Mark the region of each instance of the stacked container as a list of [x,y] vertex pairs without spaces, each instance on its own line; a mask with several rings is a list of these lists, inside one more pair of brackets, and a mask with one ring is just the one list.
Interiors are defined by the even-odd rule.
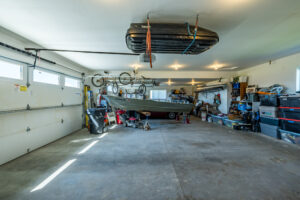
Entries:
[[293,143],[300,144],[300,96],[291,96],[287,97],[280,97],[279,99],[280,103],[279,112],[279,118],[281,122],[280,130],[279,131],[282,139],[288,142]]
[[265,94],[260,96],[260,105],[259,109],[260,113],[260,122],[261,132],[266,135],[276,138],[280,138],[278,132],[280,119],[279,121],[278,116],[278,99],[276,94]]

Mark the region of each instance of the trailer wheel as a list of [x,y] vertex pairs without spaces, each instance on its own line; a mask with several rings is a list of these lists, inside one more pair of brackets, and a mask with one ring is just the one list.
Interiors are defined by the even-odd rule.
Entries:
[[171,111],[168,115],[168,118],[171,119],[175,119],[176,117],[176,113],[172,112]]

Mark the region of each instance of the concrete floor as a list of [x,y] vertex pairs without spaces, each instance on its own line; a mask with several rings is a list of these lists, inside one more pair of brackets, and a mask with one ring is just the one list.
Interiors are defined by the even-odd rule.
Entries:
[[[109,131],[105,137],[99,139],[98,136],[88,134],[86,130],[82,130],[19,158],[4,165],[0,166],[0,199],[74,199],[141,200],[161,200],[240,199],[300,199],[300,147],[247,132],[236,131],[217,125],[206,123],[194,118],[191,125],[185,125],[173,121],[163,120],[151,121],[152,130],[147,132],[137,129],[118,127]],[[30,192],[38,185],[71,159],[77,159],[72,164],[41,189]],[[96,140],[100,140],[85,153],[78,155],[77,153]]]

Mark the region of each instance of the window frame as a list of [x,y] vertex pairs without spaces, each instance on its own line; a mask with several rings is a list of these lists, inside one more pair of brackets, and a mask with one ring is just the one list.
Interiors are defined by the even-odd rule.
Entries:
[[[34,68],[36,69],[33,69],[31,75],[32,73],[32,82],[35,84],[45,84],[51,86],[61,86],[61,75],[58,73],[52,72],[54,71],[49,71],[45,69],[38,68]],[[50,74],[52,74],[58,76],[58,82],[57,84],[45,82],[40,81],[36,81],[34,80],[35,78],[35,70]]]
[[[150,95],[149,95],[151,100],[162,101],[166,101],[168,97],[168,95],[167,97],[168,93],[167,89],[153,89],[155,90],[150,90]],[[154,98],[156,99],[152,98],[152,92],[154,91],[164,91],[165,93],[165,98],[164,99],[162,98]]]
[[[81,80],[78,78],[76,78],[68,76],[64,76],[64,82],[63,83],[64,87],[68,88],[79,89],[81,88]],[[78,87],[68,86],[66,84],[66,79],[70,79],[78,81]]]
[[2,62],[17,66],[19,67],[20,71],[20,77],[18,78],[13,77],[3,76],[0,75],[0,80],[13,81],[17,81],[21,82],[25,81],[24,78],[24,76],[25,66],[19,63],[5,60],[6,59],[0,59],[0,62]]

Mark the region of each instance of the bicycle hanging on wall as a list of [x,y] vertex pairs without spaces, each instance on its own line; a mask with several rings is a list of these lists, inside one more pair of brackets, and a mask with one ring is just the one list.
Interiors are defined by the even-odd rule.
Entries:
[[107,75],[105,76],[102,75],[98,73],[93,76],[92,75],[91,83],[96,87],[103,87],[112,86],[112,92],[115,94],[117,94],[119,90],[119,87],[117,82],[117,78],[112,76]]
[[133,70],[132,74],[128,73],[129,72],[124,72],[119,75],[119,82],[123,85],[127,85],[132,84],[130,85],[136,84],[140,84],[138,88],[137,92],[139,95],[143,95],[145,94],[147,89],[146,84],[149,85],[149,84],[152,86],[156,86],[157,84],[154,79],[148,78],[145,77],[141,75],[142,76],[137,76],[138,73],[137,70]]

